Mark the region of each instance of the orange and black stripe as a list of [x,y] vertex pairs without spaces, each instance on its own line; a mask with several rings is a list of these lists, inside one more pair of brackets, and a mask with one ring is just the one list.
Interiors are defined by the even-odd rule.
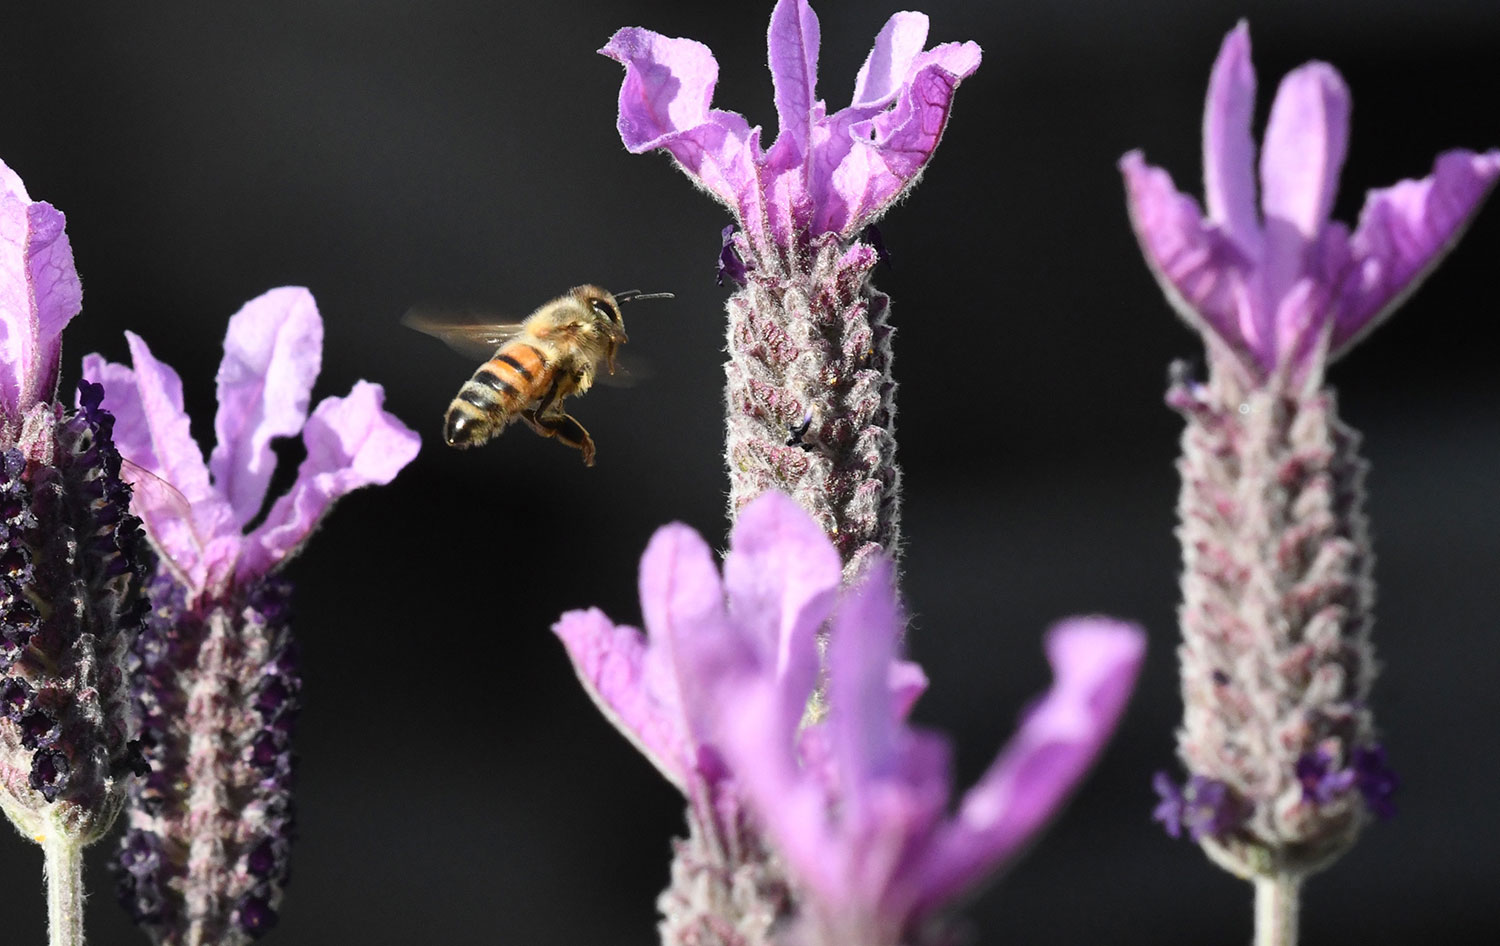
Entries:
[[547,364],[543,355],[535,346],[525,342],[513,341],[502,348],[478,369],[459,393],[459,398],[487,412],[497,406],[509,413],[519,412],[531,401],[535,399],[535,393],[547,373]]

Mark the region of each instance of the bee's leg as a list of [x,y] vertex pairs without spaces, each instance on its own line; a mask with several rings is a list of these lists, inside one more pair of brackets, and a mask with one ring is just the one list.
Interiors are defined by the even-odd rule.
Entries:
[[564,413],[556,413],[545,417],[537,410],[523,412],[520,418],[540,436],[556,438],[565,444],[580,450],[584,464],[590,466],[594,465],[595,446],[589,434],[575,418]]
[[536,407],[527,413],[539,416],[546,414],[552,408],[557,401],[561,382],[561,374],[559,374],[547,391],[539,401]]

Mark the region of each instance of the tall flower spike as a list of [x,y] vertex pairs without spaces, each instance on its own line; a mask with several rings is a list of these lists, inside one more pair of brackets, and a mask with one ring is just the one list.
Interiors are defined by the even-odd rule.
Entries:
[[[288,619],[289,583],[277,575],[338,497],[361,486],[387,483],[417,454],[419,438],[383,409],[381,387],[361,380],[346,398],[326,398],[308,415],[310,391],[321,364],[322,322],[309,292],[282,287],[249,302],[229,322],[218,379],[217,444],[207,465],[191,436],[178,375],[153,357],[142,338],[127,332],[135,369],[87,355],[83,373],[106,384],[106,401],[118,418],[120,452],[136,465],[137,507],[162,562],[153,586],[154,611],[136,649],[132,681],[151,775],[131,791],[128,831],[122,840],[117,865],[121,901],[157,944],[244,944],[274,926],[287,877],[293,829],[291,739],[300,701],[300,673]],[[300,433],[307,451],[295,482],[247,535],[245,527],[260,516],[275,463],[271,440]]]
[[55,946],[83,943],[81,850],[108,830],[121,807],[132,769],[135,727],[123,667],[147,606],[142,591],[141,555],[147,554],[138,519],[128,514],[131,490],[120,478],[120,460],[112,440],[113,417],[100,408],[100,388],[81,384],[78,409],[71,413],[55,401],[63,329],[81,308],[81,291],[61,213],[45,202],[32,202],[17,174],[0,162],[0,806],[22,834],[44,847],[51,941]]
[[[597,610],[568,613],[556,626],[586,687],[605,713],[689,798],[690,839],[679,844],[672,885],[661,899],[663,943],[768,943],[789,925],[808,946],[895,944],[1019,849],[1053,812],[1097,752],[1123,707],[1140,661],[1144,639],[1136,628],[1103,619],[1075,620],[1053,631],[1047,647],[1058,679],[1049,695],[1029,711],[1016,738],[950,819],[947,744],[937,736],[913,731],[902,720],[926,684],[920,669],[897,658],[901,619],[887,561],[875,560],[869,576],[839,602],[840,570],[836,551],[805,512],[784,495],[769,493],[747,506],[735,527],[721,579],[708,546],[692,531],[676,524],[658,531],[641,563],[641,595],[647,633],[614,625]],[[822,721],[797,734],[819,672],[817,630],[836,610],[829,654],[832,707]],[[776,842],[766,849],[758,825]]]
[[975,43],[949,43],[924,51],[929,20],[922,13],[899,12],[887,22],[857,77],[851,105],[830,115],[815,93],[820,24],[805,0],[779,0],[772,14],[767,43],[780,131],[773,145],[762,152],[759,131],[738,114],[710,108],[718,64],[703,44],[632,27],[618,31],[601,52],[627,69],[619,98],[618,131],[630,152],[665,149],[686,173],[734,213],[740,232],[725,235],[719,258],[720,283],[727,278],[740,287],[729,301],[728,444],[732,515],[765,490],[784,490],[815,516],[854,576],[865,558],[881,550],[894,553],[899,537],[899,472],[894,459],[894,402],[887,297],[871,287],[870,274],[880,255],[860,234],[911,187],[938,146],[958,83],[978,67],[981,52]]
[[1500,153],[1444,152],[1431,177],[1370,193],[1355,233],[1328,219],[1347,138],[1349,98],[1339,74],[1323,63],[1308,64],[1287,75],[1273,104],[1260,161],[1259,213],[1252,174],[1254,89],[1248,30],[1243,22],[1225,39],[1210,80],[1204,123],[1206,220],[1193,200],[1176,192],[1167,176],[1133,152],[1122,160],[1131,216],[1143,249],[1170,299],[1203,336],[1210,355],[1206,384],[1176,364],[1167,402],[1185,416],[1178,535],[1183,545],[1181,673],[1185,715],[1177,750],[1191,777],[1182,788],[1159,775],[1157,817],[1175,837],[1184,828],[1218,864],[1257,884],[1259,944],[1293,943],[1299,882],[1346,851],[1371,814],[1390,814],[1393,782],[1368,709],[1375,664],[1369,633],[1373,618],[1373,553],[1363,507],[1364,460],[1357,454],[1358,435],[1337,418],[1334,392],[1323,385],[1324,369],[1404,298],[1454,242],[1500,173]]

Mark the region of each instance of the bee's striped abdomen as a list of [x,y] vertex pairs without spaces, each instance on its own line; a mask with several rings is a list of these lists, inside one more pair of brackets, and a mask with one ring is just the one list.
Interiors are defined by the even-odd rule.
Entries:
[[503,347],[477,370],[459,393],[459,398],[486,412],[492,412],[497,409],[507,414],[519,413],[535,398],[539,387],[548,373],[545,358],[535,346],[521,341],[513,341]]

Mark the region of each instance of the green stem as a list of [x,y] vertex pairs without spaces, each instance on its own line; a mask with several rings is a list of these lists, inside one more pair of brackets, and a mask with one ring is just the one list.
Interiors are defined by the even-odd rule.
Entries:
[[1297,946],[1298,916],[1301,878],[1290,873],[1279,873],[1273,876],[1257,876],[1254,881],[1255,887],[1255,946]]
[[49,830],[42,845],[44,851],[49,923],[49,946],[84,946],[83,916],[83,846],[60,830]]

